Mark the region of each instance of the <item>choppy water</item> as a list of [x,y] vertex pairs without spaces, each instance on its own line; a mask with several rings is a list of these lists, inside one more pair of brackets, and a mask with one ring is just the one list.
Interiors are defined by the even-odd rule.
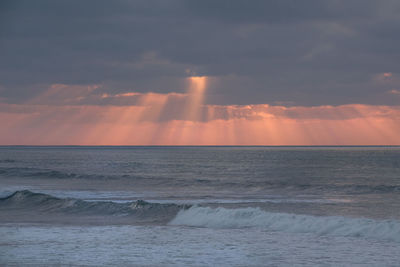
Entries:
[[400,147],[0,147],[0,242],[0,264],[9,264],[124,265],[303,265],[379,265],[396,266],[400,260]]

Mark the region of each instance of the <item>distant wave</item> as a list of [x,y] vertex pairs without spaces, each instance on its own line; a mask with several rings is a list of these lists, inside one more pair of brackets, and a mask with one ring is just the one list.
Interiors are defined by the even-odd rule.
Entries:
[[9,159],[0,159],[0,163],[15,163],[16,161],[17,160]]
[[102,179],[106,180],[107,179],[124,178],[141,179],[142,177],[131,175],[114,175],[92,174],[80,174],[72,172],[67,172],[55,170],[38,168],[22,167],[0,167],[0,175],[4,177],[26,178],[59,179],[95,179],[97,180]]
[[380,239],[400,242],[400,222],[393,220],[385,220],[381,221],[363,218],[354,218],[334,216],[317,216],[281,213],[273,213],[264,211],[258,208],[245,208],[229,209],[220,207],[216,208],[194,206],[186,210],[181,210],[177,215],[170,223],[172,225],[182,225],[199,227],[218,228],[241,228],[256,227],[265,228],[272,231],[280,231],[294,233],[311,233],[321,235],[331,235]]
[[200,186],[209,186],[215,188],[262,188],[266,190],[276,190],[303,191],[311,193],[328,192],[332,191],[352,194],[387,193],[396,193],[400,192],[400,185],[396,184],[376,184],[372,185],[364,184],[341,185],[329,184],[322,185],[318,184],[309,184],[293,183],[277,181],[253,181],[249,182],[243,181],[225,181],[217,179],[216,180],[200,179],[188,179],[169,177],[170,178],[151,176],[143,176],[135,174],[111,174],[107,175],[101,174],[92,174],[68,172],[57,170],[27,167],[0,167],[0,177],[24,178],[43,179],[88,179],[105,180],[126,179],[141,182],[160,185],[165,184],[181,187],[196,184]]
[[20,191],[17,191],[6,197],[0,199],[0,205],[3,209],[24,211],[29,212],[36,212],[42,214],[84,215],[125,216],[132,216],[141,219],[148,219],[148,221],[161,221],[170,220],[177,214],[179,210],[189,208],[189,205],[150,203],[143,200],[139,200],[125,203],[119,203],[108,201],[88,201],[72,198],[59,198],[46,194],[32,192],[28,190],[24,190]]
[[28,177],[35,178],[56,178],[60,179],[77,178],[92,178],[96,177],[97,178],[102,177],[102,175],[78,174],[71,172],[64,172],[55,170],[47,169],[34,168],[22,167],[2,167],[0,170],[0,175],[7,177],[25,177],[30,178]]
[[166,179],[158,179],[155,177],[145,177],[133,174],[99,174],[79,173],[63,171],[42,168],[24,167],[0,167],[0,177],[24,178],[43,179],[89,179],[104,180],[127,179],[131,179],[137,181],[143,180],[157,182],[170,183],[170,181]]
[[297,190],[306,191],[310,190],[313,192],[331,191],[347,193],[365,194],[372,193],[391,193],[400,192],[400,185],[394,184],[395,185],[375,184],[352,184],[346,185],[340,184],[300,184],[302,183],[296,184],[294,181],[293,183],[274,181],[268,181],[255,183],[250,184],[272,189],[280,189]]

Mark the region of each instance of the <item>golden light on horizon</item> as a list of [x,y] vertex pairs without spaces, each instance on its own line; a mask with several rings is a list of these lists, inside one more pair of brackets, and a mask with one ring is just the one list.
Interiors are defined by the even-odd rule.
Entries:
[[[96,87],[54,85],[46,93],[23,105],[0,103],[0,144],[75,145],[400,145],[400,106],[380,106],[353,104],[338,106],[298,106],[288,107],[263,104],[257,105],[206,105],[204,100],[210,77],[195,77],[187,78],[187,93],[147,93],[129,92],[104,95],[95,92]],[[89,104],[95,100],[101,101],[96,104]],[[100,102],[106,100],[114,102]]]

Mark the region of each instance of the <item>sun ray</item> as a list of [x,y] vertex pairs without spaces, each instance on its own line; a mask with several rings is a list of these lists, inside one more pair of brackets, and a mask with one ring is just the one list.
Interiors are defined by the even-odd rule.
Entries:
[[201,108],[204,103],[204,98],[206,87],[207,87],[208,77],[204,76],[194,76],[196,77],[192,77],[188,78],[189,85],[188,92],[188,100],[187,105],[185,109],[186,119],[188,120],[197,121],[202,119],[201,116]]

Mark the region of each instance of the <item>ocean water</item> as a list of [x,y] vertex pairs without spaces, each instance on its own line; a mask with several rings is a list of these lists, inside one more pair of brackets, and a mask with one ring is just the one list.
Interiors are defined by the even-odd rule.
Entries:
[[134,266],[352,266],[398,266],[400,261],[400,147],[0,147],[0,265],[21,266],[25,265]]

